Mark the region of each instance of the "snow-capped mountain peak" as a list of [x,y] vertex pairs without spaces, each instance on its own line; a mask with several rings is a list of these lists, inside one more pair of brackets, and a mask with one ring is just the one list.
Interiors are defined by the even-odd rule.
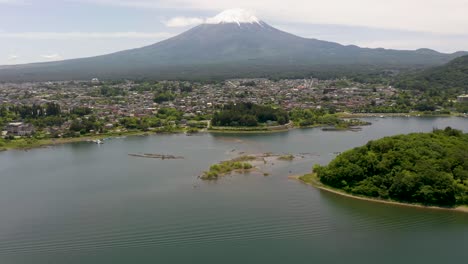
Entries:
[[236,23],[239,25],[242,23],[257,24],[261,24],[259,19],[252,12],[242,9],[230,9],[222,12],[216,16],[212,18],[207,19],[206,22],[208,24],[219,24]]

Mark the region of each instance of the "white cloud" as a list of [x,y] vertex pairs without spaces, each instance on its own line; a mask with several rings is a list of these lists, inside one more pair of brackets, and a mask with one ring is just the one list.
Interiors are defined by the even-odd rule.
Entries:
[[54,60],[60,60],[64,58],[58,54],[46,54],[44,55],[40,55],[40,57],[44,59],[53,61]]
[[[126,7],[143,8],[162,8],[172,6],[170,5],[166,5],[163,1],[141,0],[134,1],[130,0],[68,0],[66,1],[73,2],[78,2],[95,4],[104,5],[109,5]],[[180,8],[182,7],[177,7]]]
[[176,17],[164,22],[164,24],[169,27],[182,27],[193,26],[198,25],[204,23],[204,19],[195,17]]
[[354,26],[363,26],[388,29],[409,30],[438,33],[457,34],[465,34],[468,27],[468,0],[391,0],[306,0],[288,0],[286,4],[284,0],[162,0],[157,1],[149,0],[139,0],[135,1],[125,0],[74,0],[84,2],[140,8],[153,8],[157,9],[164,8],[187,9],[218,12],[236,7],[257,11],[260,18],[277,22],[290,22],[324,24],[334,24]]
[[27,4],[27,2],[23,0],[0,0],[0,4],[18,5],[22,5]]
[[20,58],[19,57],[18,55],[9,55],[8,58],[9,61],[14,61]]
[[158,39],[167,38],[172,36],[172,34],[164,32],[158,32],[154,33],[148,32],[18,32],[12,33],[4,32],[0,32],[0,39],[4,38],[21,39],[110,39],[126,38],[131,39]]

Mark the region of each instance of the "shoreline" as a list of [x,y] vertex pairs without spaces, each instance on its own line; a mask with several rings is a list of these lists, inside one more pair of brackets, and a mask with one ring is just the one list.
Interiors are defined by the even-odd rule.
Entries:
[[341,190],[336,189],[328,187],[317,181],[316,176],[311,176],[312,180],[308,181],[301,179],[302,176],[310,175],[312,174],[308,174],[300,176],[289,176],[288,178],[298,181],[302,183],[324,191],[345,197],[351,198],[353,199],[371,202],[378,203],[400,206],[417,208],[435,210],[439,210],[457,212],[468,213],[468,206],[460,206],[452,208],[441,207],[437,206],[428,206],[417,204],[406,203],[388,200],[384,200],[370,197],[359,196],[347,193]]
[[[3,152],[15,150],[21,150],[25,151],[33,149],[44,148],[58,145],[62,145],[66,144],[83,142],[100,139],[111,138],[123,137],[130,136],[142,136],[164,134],[182,134],[187,132],[182,130],[179,130],[171,132],[143,131],[137,131],[119,132],[106,134],[96,135],[90,135],[81,137],[63,138],[37,139],[24,138],[24,145],[19,142],[18,141],[17,145],[13,144],[9,146],[8,145],[0,147],[0,153]],[[199,133],[220,134],[260,134],[283,133],[288,132],[295,129],[300,129],[303,127],[290,127],[290,128],[279,130],[215,130],[205,129],[191,135]],[[31,143],[27,143],[28,139],[32,141]]]
[[265,133],[286,132],[295,128],[293,123],[289,121],[289,123],[283,125],[271,126],[266,126],[244,127],[237,127],[221,126],[215,127],[217,126],[209,126],[206,130],[206,132],[213,133]]
[[[296,126],[292,125],[286,128],[278,129],[259,129],[257,130],[253,129],[249,130],[223,129],[208,129],[199,132],[202,132],[216,134],[260,134],[281,133],[288,132],[294,130],[301,129],[322,128],[326,128],[330,126],[326,124],[315,124],[317,125],[301,126]],[[352,126],[344,128],[338,128],[334,127],[328,130],[323,131],[331,131],[329,132],[338,131],[359,131],[363,126],[367,126],[372,124],[361,124],[363,125]]]
[[73,143],[85,142],[93,140],[99,140],[109,138],[111,139],[114,138],[132,136],[143,136],[161,134],[177,134],[182,133],[181,131],[164,133],[166,132],[138,131],[130,131],[126,132],[122,132],[97,135],[79,137],[67,138],[62,138],[40,139],[35,139],[31,144],[23,146],[5,146],[0,148],[0,152],[12,151],[13,150],[27,151],[32,149],[45,148],[53,146],[68,144]]
[[370,118],[374,117],[378,118],[385,117],[403,117],[414,118],[441,117],[468,117],[467,115],[462,113],[440,114],[425,114],[422,112],[400,113],[351,113],[343,112],[341,113],[337,113],[337,115],[341,118]]
[[[85,142],[85,141],[108,138],[112,138],[128,136],[138,136],[164,134],[176,134],[187,133],[182,130],[177,130],[172,132],[144,131],[134,131],[120,132],[98,135],[91,135],[82,137],[41,139],[35,139],[30,143],[27,142],[28,138],[24,138],[25,142],[10,145],[0,146],[0,153],[13,150],[28,150],[72,143]],[[289,126],[281,128],[271,129],[265,128],[256,130],[254,129],[250,130],[222,129],[202,129],[197,133],[222,134],[261,134],[284,133],[298,129],[323,128],[328,126],[324,124],[320,124],[302,127],[290,124]],[[340,113],[337,115],[341,118],[362,118],[377,117],[380,115],[387,117],[404,117],[408,114],[399,113],[391,114],[384,114],[366,113],[362,114],[344,113]],[[412,115],[408,118],[440,117],[468,117],[465,115],[441,115],[437,116],[433,115],[428,116],[420,115],[422,116]],[[347,128],[330,130],[330,132],[337,131],[357,131],[365,125],[355,126]]]
[[205,131],[200,131],[203,132],[214,134],[263,134],[278,133],[282,133],[287,132],[293,129],[297,129],[295,128],[288,128],[290,129],[274,130],[231,130],[227,129],[223,130],[215,130],[209,129]]

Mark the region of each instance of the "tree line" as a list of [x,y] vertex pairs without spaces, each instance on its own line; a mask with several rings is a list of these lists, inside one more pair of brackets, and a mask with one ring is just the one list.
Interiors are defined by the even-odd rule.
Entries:
[[231,103],[226,105],[219,111],[214,114],[212,120],[212,125],[217,126],[241,126],[252,127],[271,122],[276,124],[283,125],[289,122],[289,115],[285,110],[268,106],[258,105],[251,103],[241,103],[235,104]]
[[464,134],[458,130],[448,127],[443,130],[435,130],[431,133],[419,133],[389,137],[369,142],[365,145],[343,153],[337,157],[327,166],[315,165],[314,170],[322,183],[332,187],[341,189],[349,193],[383,199],[389,199],[404,202],[443,206],[468,205],[468,134]]

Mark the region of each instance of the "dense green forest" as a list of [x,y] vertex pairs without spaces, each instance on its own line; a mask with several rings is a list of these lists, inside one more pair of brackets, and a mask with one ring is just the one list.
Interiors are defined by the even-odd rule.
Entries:
[[260,124],[264,124],[270,121],[274,124],[284,125],[289,122],[289,117],[287,112],[282,109],[277,109],[270,106],[266,106],[249,103],[244,103],[232,104],[225,105],[219,112],[217,112],[213,115],[212,122],[212,126],[243,126],[252,127],[257,126]]
[[468,91],[468,56],[464,56],[455,59],[443,66],[433,68],[417,73],[407,74],[399,76],[395,82],[395,86],[405,89],[426,91],[435,95],[443,93],[450,95],[456,95]]
[[435,130],[431,133],[418,133],[389,137],[369,142],[365,145],[340,154],[327,166],[315,166],[314,171],[322,183],[332,187],[341,189],[349,193],[383,199],[389,199],[404,202],[443,206],[468,205],[468,134],[464,134],[460,131],[449,127],[444,130]]

